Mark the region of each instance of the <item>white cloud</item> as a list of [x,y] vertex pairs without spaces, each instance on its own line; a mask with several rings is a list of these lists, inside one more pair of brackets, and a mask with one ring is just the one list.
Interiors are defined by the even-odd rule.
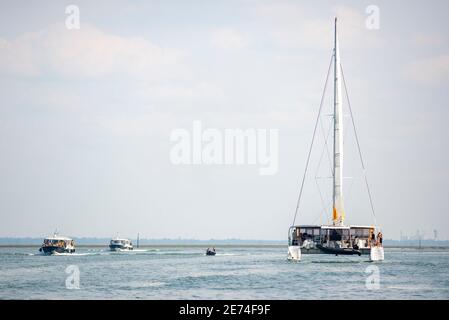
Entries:
[[404,75],[409,79],[419,84],[432,86],[433,85],[437,85],[444,81],[447,81],[449,78],[449,54],[444,54],[442,55],[436,56],[415,61],[407,65],[404,70]]
[[167,135],[168,128],[171,126],[175,126],[172,114],[161,112],[152,112],[151,114],[127,115],[99,115],[90,122],[92,126],[108,134],[125,137],[136,137],[160,135]]
[[238,50],[243,48],[247,46],[247,40],[242,33],[234,29],[230,28],[222,28],[213,31],[211,35],[211,41],[212,45],[216,47],[221,49],[232,50]]
[[444,42],[444,40],[442,36],[437,34],[424,34],[420,33],[422,34],[417,34],[412,37],[412,44],[423,47],[436,47],[441,46]]
[[147,90],[143,92],[143,96],[148,99],[155,101],[168,101],[172,102],[174,101],[179,102],[192,101],[196,101],[200,100],[205,101],[218,101],[224,98],[224,93],[222,88],[216,86],[211,84],[205,83],[199,83],[191,86],[179,85],[167,85],[149,86]]
[[[295,47],[312,43],[321,47],[330,43],[326,40],[332,34],[326,30],[324,25],[320,19],[310,19],[301,7],[295,4],[279,3],[275,4],[273,3],[258,6],[255,11],[257,16],[267,22],[269,27],[268,34],[271,38],[281,46],[290,47]],[[327,26],[330,31],[330,25],[329,23]]]
[[50,73],[58,75],[67,76],[98,77],[115,73],[120,74],[138,76],[167,75],[174,70],[169,68],[181,60],[183,53],[179,50],[163,48],[156,45],[143,38],[137,37],[128,38],[106,33],[91,25],[83,24],[80,30],[69,30],[63,27],[52,26],[41,31],[25,33],[12,40],[0,39],[0,71],[15,75],[28,76],[36,76]]
[[333,32],[333,17],[338,16],[339,39],[343,42],[345,47],[376,47],[380,46],[384,43],[376,31],[368,30],[365,23],[366,17],[363,12],[347,6],[339,6],[329,11],[328,18],[318,18],[299,5],[291,3],[285,4],[271,4],[259,6],[256,10],[256,15],[267,22],[269,26],[268,35],[281,46],[290,47],[312,46],[323,48],[328,48],[332,47]]

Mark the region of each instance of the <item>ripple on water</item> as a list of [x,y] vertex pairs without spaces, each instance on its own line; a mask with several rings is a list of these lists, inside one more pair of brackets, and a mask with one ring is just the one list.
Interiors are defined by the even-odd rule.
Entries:
[[[293,263],[287,260],[284,247],[221,248],[215,257],[206,257],[201,249],[194,247],[168,247],[164,248],[145,248],[127,252],[114,252],[100,248],[81,248],[74,254],[47,256],[40,255],[35,248],[0,248],[0,298],[13,299],[35,298],[53,299],[57,298],[76,299],[122,298],[127,299],[182,299],[243,299],[407,299],[449,299],[449,251],[386,250],[386,261],[374,264],[367,262],[366,257],[338,257],[318,255],[307,255],[301,262]],[[80,290],[67,290],[64,285],[68,275],[65,271],[67,266],[78,265],[80,272]],[[381,290],[368,290],[366,286],[368,266],[378,266]]]

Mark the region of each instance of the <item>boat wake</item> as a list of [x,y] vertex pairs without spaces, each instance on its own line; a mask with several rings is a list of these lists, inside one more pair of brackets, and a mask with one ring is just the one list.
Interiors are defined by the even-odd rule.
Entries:
[[167,284],[165,282],[157,281],[136,281],[128,284],[130,288],[140,288],[157,287],[161,287]]
[[73,253],[56,253],[56,252],[50,255],[57,256],[83,256],[96,255],[96,253],[75,253],[77,252]]
[[[119,255],[148,255],[187,256],[205,256],[205,253],[197,251],[173,251],[157,249],[145,249],[123,250],[111,251],[108,249],[88,249],[87,252],[63,253],[58,253],[48,254],[40,252],[32,253],[19,253],[21,252],[9,253],[12,255],[39,256],[52,256],[50,255],[59,256],[96,256]],[[226,257],[229,256],[237,256],[240,254],[232,253],[217,253],[216,256]]]
[[330,260],[314,261],[310,261],[311,263],[322,264],[351,264],[358,263],[371,262],[368,260],[364,260],[366,261],[352,259],[348,259],[346,260]]

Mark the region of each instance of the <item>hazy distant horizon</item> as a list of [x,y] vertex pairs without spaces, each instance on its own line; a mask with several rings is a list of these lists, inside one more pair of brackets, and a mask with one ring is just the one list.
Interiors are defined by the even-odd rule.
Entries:
[[[176,239],[164,238],[158,239],[144,238],[140,238],[138,243],[142,246],[161,245],[279,245],[284,246],[288,243],[286,239]],[[449,246],[449,240],[445,239],[420,239],[422,240],[414,239],[401,240],[395,239],[384,239],[384,245],[389,246],[395,245],[416,246],[422,245],[423,246]],[[37,246],[41,245],[44,238],[34,237],[22,237],[18,238],[12,237],[0,237],[0,246],[30,245]],[[87,246],[92,245],[96,246],[101,245],[107,246],[111,238],[97,237],[73,237],[73,239],[77,245]],[[137,238],[127,237],[136,245],[137,245]]]
[[[372,4],[379,12],[377,23],[370,24],[373,7],[367,3],[353,0],[297,1],[104,1],[0,1],[0,218],[0,237],[44,237],[56,230],[65,235],[108,237],[139,234],[152,238],[200,238],[287,239],[288,229],[292,223],[301,181],[333,45],[334,17],[338,16],[341,59],[374,203],[375,219],[371,213],[350,119],[345,117],[344,194],[347,224],[379,225],[386,239],[399,239],[401,233],[413,236],[417,233],[426,238],[449,239],[449,220],[445,201],[449,187],[449,107],[449,1],[420,2],[379,0]],[[277,137],[272,159],[277,161],[272,175],[262,175],[260,157],[244,163],[210,164],[202,162],[187,164],[173,162],[173,133],[191,133],[192,155],[195,151],[194,130],[197,122],[210,134],[220,135],[231,129],[271,132]],[[313,155],[296,224],[326,224],[331,218],[328,156],[324,148],[330,117],[323,117]],[[332,111],[332,89],[330,83],[322,111],[325,115]],[[79,26],[72,28],[73,5],[79,10]],[[343,112],[348,113],[346,100]]]

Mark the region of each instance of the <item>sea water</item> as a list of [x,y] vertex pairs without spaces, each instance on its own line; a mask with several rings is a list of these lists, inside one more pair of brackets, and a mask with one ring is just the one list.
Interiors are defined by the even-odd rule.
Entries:
[[48,256],[39,254],[36,247],[16,247],[0,248],[0,299],[7,299],[449,299],[449,249],[423,249],[385,248],[385,261],[373,263],[368,261],[368,256],[357,257],[322,255],[304,255],[301,262],[287,261],[287,248],[283,246],[216,247],[217,256],[206,256],[204,248],[181,246],[177,247],[148,247],[128,252],[111,252],[104,248],[78,247],[75,254]]

